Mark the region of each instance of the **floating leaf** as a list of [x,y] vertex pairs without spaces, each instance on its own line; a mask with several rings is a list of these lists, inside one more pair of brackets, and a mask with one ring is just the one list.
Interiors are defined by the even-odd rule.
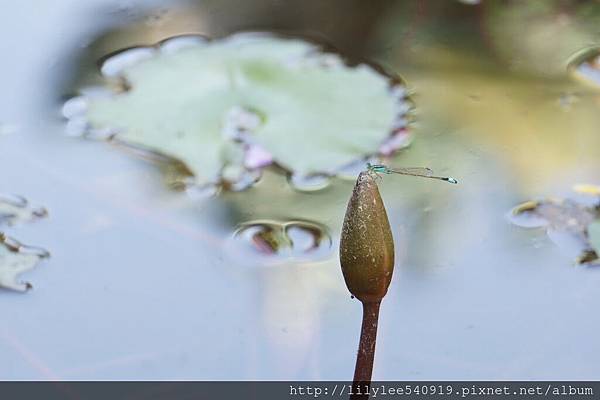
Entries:
[[528,201],[513,208],[510,214],[510,220],[516,225],[528,228],[534,228],[545,227],[549,238],[562,249],[567,250],[574,249],[577,254],[576,261],[580,264],[591,264],[598,261],[598,252],[600,252],[600,242],[598,228],[598,204],[600,204],[600,198],[597,186],[589,185],[575,185],[574,190],[579,193],[591,194],[599,197],[599,202],[592,205],[586,205],[571,199],[561,199],[553,198],[535,201]]
[[30,207],[27,200],[20,196],[12,196],[0,195],[0,225],[13,225],[18,222],[24,222],[33,220],[47,216],[47,211],[43,208],[34,208]]
[[227,181],[222,172],[230,165],[240,165],[247,169],[256,169],[275,163],[297,177],[330,175],[361,158],[377,153],[388,154],[408,145],[407,116],[411,108],[405,89],[397,79],[392,79],[366,64],[348,66],[340,56],[300,39],[284,38],[271,35],[245,33],[214,41],[190,40],[191,36],[172,38],[152,47],[141,47],[119,53],[105,60],[100,69],[114,93],[97,95],[98,91],[88,92],[67,102],[63,109],[70,131],[82,130],[88,135],[112,138],[120,142],[159,153],[183,163],[200,185]]
[[[27,282],[22,282],[18,280],[18,275],[35,267],[41,259],[49,257],[49,253],[45,250],[24,245],[0,232],[0,287],[21,291],[25,291],[33,287]],[[17,223],[30,221],[47,216],[47,211],[43,208],[34,208],[30,207],[27,200],[19,196],[12,196],[0,195],[0,225],[13,225]]]
[[49,257],[49,253],[42,249],[25,246],[13,239],[7,237],[0,232],[0,287],[20,291],[26,291],[32,287],[30,283],[18,280],[20,274],[29,270],[35,267],[41,259]]

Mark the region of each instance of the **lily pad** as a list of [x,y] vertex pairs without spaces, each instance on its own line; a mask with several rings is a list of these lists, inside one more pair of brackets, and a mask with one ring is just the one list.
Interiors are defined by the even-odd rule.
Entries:
[[49,253],[43,249],[26,246],[13,239],[7,237],[0,232],[0,287],[20,291],[26,291],[33,286],[28,282],[19,280],[20,274],[34,268],[38,264],[40,260],[49,257]]
[[576,263],[581,264],[595,264],[599,261],[600,245],[600,224],[598,220],[600,207],[600,191],[597,186],[589,185],[575,185],[574,190],[579,193],[593,195],[596,199],[593,203],[588,204],[572,199],[551,198],[542,200],[528,201],[513,208],[508,218],[516,225],[528,228],[545,228],[549,238],[561,248],[566,250],[574,249],[576,256]]
[[13,225],[16,223],[30,221],[47,216],[47,210],[43,208],[34,208],[30,207],[27,200],[20,196],[12,196],[0,195],[0,225]]
[[[26,291],[32,287],[29,282],[24,282],[19,280],[19,275],[35,267],[41,259],[49,257],[49,253],[43,249],[24,245],[0,232],[0,288],[5,288],[20,291]],[[12,196],[0,195],[0,226],[5,225],[13,225],[18,223],[30,221],[47,216],[47,211],[43,208],[30,207],[27,200],[19,196]]]
[[[68,100],[63,109],[71,132],[81,129],[83,134],[103,137],[160,154],[184,164],[199,185],[237,181],[245,178],[239,167],[246,171],[257,170],[273,163],[296,176],[330,176],[359,159],[375,154],[388,154],[408,145],[407,117],[412,107],[402,83],[367,64],[348,65],[339,54],[325,51],[317,45],[297,38],[285,38],[268,34],[244,33],[213,41],[194,36],[176,37],[152,46],[126,50],[108,58],[102,63],[101,70],[111,91],[84,90],[82,96]],[[224,174],[231,166],[238,168],[234,174]]]

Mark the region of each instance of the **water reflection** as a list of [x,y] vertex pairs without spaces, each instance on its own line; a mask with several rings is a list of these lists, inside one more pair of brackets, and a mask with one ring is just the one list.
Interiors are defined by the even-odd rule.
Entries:
[[[259,262],[270,264],[274,262],[303,262],[319,260],[330,255],[332,240],[326,227],[317,223],[306,221],[288,221],[284,222],[259,220],[243,223],[236,231],[234,237],[250,250],[269,257]],[[257,263],[257,259],[252,259],[251,263]],[[248,256],[247,250],[243,255]]]

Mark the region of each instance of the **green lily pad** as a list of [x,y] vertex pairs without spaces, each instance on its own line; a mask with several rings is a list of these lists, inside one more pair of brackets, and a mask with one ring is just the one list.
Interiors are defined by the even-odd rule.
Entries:
[[407,145],[406,116],[411,107],[402,84],[364,64],[349,66],[340,55],[324,51],[316,45],[299,39],[277,37],[273,35],[245,33],[211,41],[192,36],[178,37],[164,41],[153,47],[141,47],[119,53],[105,60],[101,69],[112,92],[97,96],[98,91],[84,91],[83,97],[72,98],[63,109],[71,130],[83,129],[87,134],[103,136],[166,156],[183,163],[192,174],[196,184],[216,183],[241,179],[240,167],[247,171],[259,169],[273,163],[298,176],[333,175],[358,159],[378,153],[389,153]]

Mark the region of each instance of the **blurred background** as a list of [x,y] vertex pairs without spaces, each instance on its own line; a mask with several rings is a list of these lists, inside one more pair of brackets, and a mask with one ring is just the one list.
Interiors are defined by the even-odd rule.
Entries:
[[[416,102],[413,145],[393,158],[394,165],[427,166],[461,181],[458,186],[405,177],[387,177],[379,184],[395,237],[397,262],[392,284],[382,306],[374,380],[465,379],[596,379],[600,371],[600,346],[597,342],[600,270],[574,264],[574,257],[553,244],[542,230],[525,230],[510,224],[505,214],[520,201],[553,196],[569,197],[574,183],[600,184],[600,89],[597,69],[583,72],[569,62],[594,57],[600,36],[600,1],[495,2],[427,1],[272,1],[59,0],[3,3],[0,15],[0,133],[0,193],[17,193],[49,209],[49,218],[6,231],[24,242],[49,249],[53,256],[25,276],[36,288],[26,294],[1,291],[0,379],[351,379],[360,329],[361,306],[345,289],[337,255],[340,227],[354,182],[337,179],[321,190],[305,194],[292,189],[282,174],[269,169],[252,189],[199,200],[169,189],[159,168],[109,145],[66,136],[61,104],[82,86],[102,82],[96,63],[107,54],[126,47],[149,44],[177,34],[198,33],[217,38],[243,30],[275,31],[322,38],[353,58],[375,62],[403,77]],[[291,257],[289,252],[262,253],[249,241],[232,237],[237,226],[255,221],[281,226],[290,222],[308,221],[297,242],[311,233],[321,239],[315,257]]]

